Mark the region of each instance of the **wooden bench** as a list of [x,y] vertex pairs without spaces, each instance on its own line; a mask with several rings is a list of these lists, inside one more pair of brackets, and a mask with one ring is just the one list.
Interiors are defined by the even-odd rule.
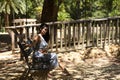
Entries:
[[18,41],[17,43],[20,49],[20,55],[23,55],[19,57],[21,58],[19,59],[23,58],[21,59],[26,63],[27,67],[27,69],[26,67],[22,77],[20,78],[24,78],[22,79],[20,80],[22,80],[25,78],[31,77],[32,78],[37,78],[38,76],[39,80],[47,80],[48,75],[47,77],[47,75],[49,71],[48,69],[36,68],[34,67],[33,58],[32,60],[33,50],[28,47],[25,46],[25,44],[31,43],[30,39],[28,37],[24,42],[24,38],[21,36],[24,36],[22,30],[21,26],[20,28],[16,28],[12,27],[10,28],[8,28],[12,31],[10,32],[15,34],[15,36],[19,39],[19,43]]
[[34,50],[32,48],[24,46],[26,45],[24,44],[30,44],[31,42],[29,38],[28,41],[26,43],[18,42],[19,47],[21,51],[22,56],[23,54],[23,59],[25,62],[27,66],[27,68],[25,70],[24,74],[24,78],[27,78],[29,75],[30,73],[30,77],[33,78],[40,78],[37,80],[47,80],[48,74],[50,70],[49,71],[49,67],[47,68],[48,67],[44,68],[43,65],[47,65],[45,64],[50,65],[46,63],[48,63],[48,61],[44,62],[42,63],[44,64],[38,65],[43,62],[42,61],[38,63],[35,62],[35,58],[33,57],[34,53]]

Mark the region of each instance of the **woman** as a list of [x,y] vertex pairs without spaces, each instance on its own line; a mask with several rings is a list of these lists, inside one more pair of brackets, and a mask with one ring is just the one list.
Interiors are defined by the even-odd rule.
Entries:
[[[37,62],[40,63],[38,61],[42,59],[43,60],[50,62],[49,63],[49,67],[45,66],[42,67],[44,68],[45,67],[49,69],[50,72],[53,68],[54,70],[58,65],[58,61],[56,53],[54,53],[48,52],[48,45],[47,41],[49,41],[49,36],[48,32],[49,34],[48,29],[48,25],[43,23],[44,24],[41,24],[39,28],[37,28],[38,35],[36,36],[35,37],[33,41],[33,44],[32,44],[34,48],[34,51],[33,60],[34,58],[33,62]],[[62,68],[64,67],[60,65],[60,64],[59,62],[59,66],[62,70],[64,72],[69,75],[69,72],[64,68]],[[37,61],[35,60],[39,60]]]
[[[33,57],[33,61],[35,62],[42,61],[39,63],[43,62],[45,62],[42,64],[39,66],[41,67],[41,65],[43,66],[42,67],[43,68],[49,68],[49,70],[51,70],[57,67],[58,66],[57,55],[54,53],[52,53],[48,52],[48,44],[44,38],[43,36],[46,35],[47,31],[48,33],[48,25],[43,23],[44,24],[40,24],[42,25],[38,28],[38,33],[39,31],[38,35],[34,38],[33,47],[34,45],[34,52],[35,50]],[[44,64],[45,63],[46,63],[49,63],[45,65]],[[50,66],[48,67],[47,65],[48,65]]]

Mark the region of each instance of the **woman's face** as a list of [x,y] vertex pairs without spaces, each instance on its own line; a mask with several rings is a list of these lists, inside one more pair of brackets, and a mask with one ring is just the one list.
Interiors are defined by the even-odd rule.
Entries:
[[47,33],[48,29],[47,27],[43,27],[45,28],[41,29],[41,34],[44,35]]

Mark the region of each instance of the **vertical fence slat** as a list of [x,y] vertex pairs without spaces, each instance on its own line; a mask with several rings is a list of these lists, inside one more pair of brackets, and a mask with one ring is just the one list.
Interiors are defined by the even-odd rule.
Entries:
[[107,22],[108,26],[108,44],[110,44],[110,40],[111,36],[110,37],[111,33],[111,24],[109,18],[108,20],[108,24]]
[[87,30],[86,35],[86,39],[87,45],[85,46],[90,46],[91,33],[91,21],[87,21],[87,23],[86,30],[87,28],[86,32]]
[[107,29],[106,22],[102,23],[104,24],[104,45],[103,45],[105,49],[106,41],[107,33]]
[[35,35],[35,30],[34,32],[35,27],[32,27],[32,31],[31,38]]
[[12,42],[12,53],[16,53],[14,52],[15,48],[15,36],[14,32],[11,32],[11,36]]
[[76,37],[75,32],[76,34],[75,30],[75,26],[76,26],[74,22],[73,27],[73,38],[72,36],[73,40],[73,46],[75,49],[75,41]]
[[99,26],[97,22],[96,31],[96,46],[98,46],[98,34],[99,36],[98,27],[99,29],[98,25]]
[[68,24],[68,43],[69,49],[71,46],[71,26],[69,22]]
[[78,31],[78,47],[80,47],[79,44],[80,46],[81,34],[81,30],[80,23],[77,23]]
[[118,19],[118,43],[120,46],[120,19]]
[[[54,28],[53,35],[53,44],[57,44],[56,45],[55,49],[56,47],[56,52],[58,52],[58,41],[59,41],[57,36],[58,34],[57,29],[59,28],[56,26],[59,26],[59,24],[55,24],[54,26],[53,24],[53,30]],[[61,42],[61,41],[60,40],[60,42]]]
[[112,20],[112,27],[111,25],[112,29],[112,43],[114,43],[114,24]]
[[29,27],[26,27],[25,30],[26,30],[25,39],[26,39],[26,41],[29,36]]
[[54,39],[54,26],[50,26],[50,47],[51,51],[53,51]]
[[58,25],[60,26],[60,49],[62,49],[63,45],[63,38],[62,40],[63,36],[62,37],[63,33],[62,32],[63,28],[62,24]]
[[85,36],[85,22],[83,22],[82,25],[82,50],[84,48]]
[[89,44],[89,33],[90,35],[89,26],[89,22],[86,22],[86,46],[90,45]]
[[115,37],[115,42],[117,45],[118,41],[118,25],[119,27],[118,22],[119,22],[117,18],[116,23],[116,28],[115,32],[116,30]]
[[95,25],[95,21],[93,21],[92,26],[92,46],[94,46],[94,37]]
[[100,46],[102,49],[102,22],[100,22],[99,26],[100,24]]
[[65,45],[65,49],[67,49],[67,24],[64,24],[64,37]]

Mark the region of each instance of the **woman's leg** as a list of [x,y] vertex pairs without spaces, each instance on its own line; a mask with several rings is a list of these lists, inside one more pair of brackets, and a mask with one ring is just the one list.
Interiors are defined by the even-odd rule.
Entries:
[[50,64],[50,69],[53,69],[57,67],[58,66],[58,62],[57,55],[54,53],[50,53],[51,57]]

